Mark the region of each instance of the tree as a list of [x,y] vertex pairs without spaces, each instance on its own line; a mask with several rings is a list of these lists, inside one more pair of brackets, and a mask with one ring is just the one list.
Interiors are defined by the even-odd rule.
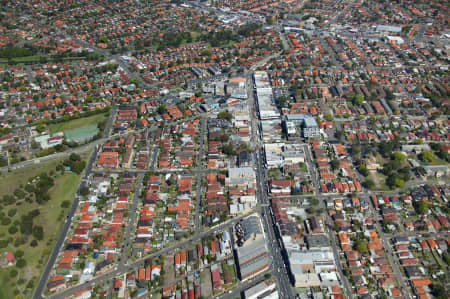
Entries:
[[138,78],[134,78],[130,80],[129,83],[132,84],[133,84],[137,87],[139,87],[140,80]]
[[7,159],[6,159],[2,157],[0,157],[0,167],[3,167],[8,165],[8,163]]
[[339,169],[340,164],[339,160],[335,159],[334,159],[330,162],[331,168],[333,171]]
[[369,174],[369,172],[366,166],[367,165],[361,165],[358,167],[358,171],[365,177],[367,177]]
[[7,226],[5,225],[9,225],[11,223],[11,219],[6,217],[5,217],[1,219],[1,224]]
[[388,89],[386,89],[386,98],[389,102],[390,101],[395,99],[395,97],[392,91]]
[[447,292],[445,288],[441,285],[440,284],[432,283],[431,286],[431,292],[436,299],[444,299],[448,298]]
[[24,215],[21,219],[20,228],[21,233],[25,235],[29,235],[32,233],[33,229],[33,218],[29,217],[28,217]]
[[448,253],[444,253],[443,256],[444,261],[448,264],[446,265],[450,265],[450,253],[446,252]]
[[418,201],[414,202],[414,207],[417,214],[423,215],[427,213],[429,209],[429,207],[428,203],[423,200]]
[[387,177],[386,182],[387,185],[392,188],[400,188],[404,187],[405,183],[405,181],[401,178],[400,178],[397,176],[392,174]]
[[108,43],[108,37],[103,35],[104,36],[100,36],[98,40],[99,42],[104,43]]
[[33,229],[32,233],[34,237],[38,240],[42,240],[44,236],[44,234],[43,227],[38,225],[37,225],[33,227]]
[[0,57],[3,58],[10,59],[14,58],[32,56],[35,52],[36,54],[36,48],[34,48],[28,45],[24,46],[26,47],[6,47],[1,49],[0,52]]
[[358,106],[361,106],[363,104],[364,100],[364,96],[361,94],[356,94],[354,98],[354,99],[353,103]]
[[26,194],[22,189],[19,188],[14,190],[14,194],[17,198],[22,199],[24,198]]
[[76,173],[79,174],[83,171],[86,165],[86,162],[83,160],[75,162],[72,169],[71,170]]
[[391,142],[387,141],[382,141],[379,145],[379,149],[380,153],[383,157],[387,157],[392,153],[393,149],[393,144]]
[[63,208],[67,208],[70,207],[70,203],[72,203],[68,200],[64,200],[61,204],[62,209]]
[[365,184],[365,186],[366,188],[371,190],[375,188],[375,182],[374,184],[373,180],[369,179],[366,179]]
[[227,155],[229,156],[233,156],[237,154],[236,153],[232,144],[226,144],[222,146],[222,152]]
[[217,117],[220,119],[225,119],[229,121],[231,121],[232,117],[232,113],[227,111],[222,111],[218,113]]
[[167,109],[166,111],[166,106],[165,104],[161,104],[158,108],[157,111],[159,114],[162,114],[166,113]]
[[31,211],[28,213],[28,216],[33,218],[39,216],[40,214],[40,213],[39,209],[35,209]]
[[16,266],[19,268],[22,268],[26,266],[27,264],[26,260],[24,259],[20,259],[16,262]]
[[367,241],[365,240],[357,239],[354,246],[356,250],[363,254],[367,253],[368,252],[368,248]]
[[11,217],[12,217],[16,214],[17,210],[16,208],[13,208],[8,211],[8,216]]
[[12,235],[16,234],[18,230],[18,228],[14,225],[13,225],[8,228],[8,232]]
[[333,121],[334,118],[333,117],[331,114],[328,114],[324,115],[325,120],[329,121]]
[[89,188],[88,186],[84,186],[80,188],[80,193],[82,196],[86,196],[89,195]]
[[16,259],[19,259],[23,257],[24,255],[24,251],[19,249],[20,250],[16,250],[15,254],[14,254]]
[[403,153],[399,152],[394,152],[392,158],[397,161],[401,161],[405,160],[406,156]]
[[219,140],[223,143],[228,142],[229,138],[229,135],[225,134],[222,134],[219,139],[221,139]]
[[419,157],[423,162],[429,163],[433,161],[434,160],[434,156],[433,152],[429,150],[426,150],[420,154]]
[[311,205],[313,206],[317,206],[319,204],[319,200],[315,198],[311,198],[310,201]]
[[40,124],[36,126],[36,131],[39,133],[41,133],[45,131],[46,129],[46,127],[42,124]]
[[74,162],[76,161],[80,161],[81,160],[81,156],[79,154],[73,153],[69,156],[69,159]]

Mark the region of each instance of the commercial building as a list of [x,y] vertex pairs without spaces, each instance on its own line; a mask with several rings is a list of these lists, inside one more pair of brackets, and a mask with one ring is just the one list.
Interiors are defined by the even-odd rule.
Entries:
[[303,135],[305,138],[314,137],[320,136],[320,130],[315,118],[307,114],[287,114],[283,123],[285,130],[289,136],[294,135],[297,131],[297,126],[303,126]]
[[278,292],[276,288],[276,283],[274,278],[270,278],[270,279],[264,281],[248,289],[244,292],[244,297],[247,299],[268,299],[277,298],[279,297]]
[[253,214],[243,219],[235,226],[237,249],[236,247],[236,254],[238,261],[240,275],[242,280],[244,281],[268,269],[270,261],[260,218],[257,214]]
[[322,272],[331,272],[335,271],[335,263],[333,254],[331,250],[313,249],[308,250],[290,250],[288,253],[290,262],[291,270],[295,278],[295,283],[296,287],[312,287],[320,285],[320,279],[319,274]]

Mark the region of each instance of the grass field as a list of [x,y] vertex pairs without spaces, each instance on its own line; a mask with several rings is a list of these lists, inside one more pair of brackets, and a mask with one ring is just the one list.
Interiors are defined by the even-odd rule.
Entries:
[[55,124],[52,124],[48,126],[50,133],[62,132],[67,130],[71,130],[96,124],[100,123],[102,121],[107,119],[107,113],[103,113],[99,114],[86,117],[72,120]]
[[[33,61],[40,60],[38,59],[44,58],[48,59],[48,56],[40,54],[35,54],[35,55],[20,57],[11,58],[11,61],[16,62],[14,63],[19,63]],[[6,58],[0,58],[0,61],[8,61],[8,59]]]
[[25,185],[29,178],[33,177],[41,173],[46,171],[55,170],[56,166],[64,160],[61,158],[37,164],[23,168],[18,169],[11,172],[5,172],[0,173],[0,196],[11,193],[21,184]]
[[[16,214],[10,218],[12,223],[8,225],[0,225],[0,239],[11,239],[7,247],[0,249],[0,254],[11,251],[15,252],[20,249],[24,252],[24,258],[26,261],[26,266],[20,269],[15,266],[4,268],[0,268],[0,299],[7,298],[14,298],[15,292],[20,291],[24,298],[31,298],[32,291],[40,277],[43,268],[46,264],[49,255],[57,239],[69,209],[61,207],[61,203],[66,200],[72,201],[74,195],[79,184],[80,175],[69,172],[62,174],[56,171],[53,176],[55,183],[53,187],[49,190],[50,200],[40,205],[34,201],[30,203],[22,200],[19,205],[15,204],[7,206],[3,205],[3,211],[6,215],[10,209],[17,208]],[[37,175],[43,172],[50,173],[63,159],[59,159],[53,161],[45,162],[10,172],[1,174],[0,179],[0,188],[1,196],[12,193],[21,183],[25,183],[29,178]],[[31,247],[30,242],[34,239],[33,235],[29,236],[26,243],[15,247],[14,241],[22,236],[20,230],[14,234],[8,233],[8,228],[13,225],[14,221],[20,221],[22,215],[27,215],[30,211],[38,209],[40,213],[34,220],[33,224],[42,226],[44,230],[44,236],[43,240],[39,241],[37,247]],[[27,282],[33,280],[33,288],[30,288],[25,291]],[[11,277],[11,271],[15,269],[19,274],[15,277]],[[86,157],[88,153],[81,156]]]

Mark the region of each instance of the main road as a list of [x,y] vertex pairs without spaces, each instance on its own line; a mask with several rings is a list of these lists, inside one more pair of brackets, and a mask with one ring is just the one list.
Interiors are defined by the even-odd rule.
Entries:
[[80,189],[84,186],[86,181],[90,174],[98,152],[98,147],[95,147],[94,152],[92,153],[84,172],[82,175],[82,179],[78,189],[74,200],[61,232],[48,260],[43,272],[37,285],[34,291],[33,298],[42,298],[42,294],[45,289],[45,287],[52,269],[55,263],[61,248],[63,244],[71,225],[73,217],[77,210],[80,198]]
[[284,261],[283,256],[287,259],[286,253],[283,248],[281,237],[277,233],[275,220],[269,208],[270,202],[268,195],[268,187],[265,165],[263,164],[264,156],[263,147],[261,147],[262,141],[262,136],[260,132],[257,128],[262,126],[260,120],[256,118],[258,108],[254,96],[252,76],[251,75],[247,77],[247,90],[249,98],[249,104],[251,112],[252,122],[252,140],[257,143],[253,145],[256,150],[255,150],[257,191],[258,201],[261,207],[261,213],[263,226],[265,233],[268,247],[272,256],[272,263],[276,270],[274,273],[278,280],[278,285],[280,293],[280,298],[294,298],[295,295],[292,289],[288,273],[287,261]]
[[203,160],[205,156],[204,143],[205,137],[207,134],[206,129],[207,131],[207,124],[206,119],[203,115],[200,120],[200,129],[199,133],[200,137],[200,141],[199,146],[197,158],[196,187],[196,197],[194,217],[194,226],[195,234],[201,233],[201,204],[203,183],[205,170],[204,167],[204,162]]

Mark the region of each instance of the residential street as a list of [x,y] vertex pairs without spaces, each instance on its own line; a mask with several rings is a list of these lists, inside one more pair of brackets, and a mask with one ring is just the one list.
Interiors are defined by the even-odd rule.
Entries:
[[[245,217],[245,215],[241,215],[203,231],[200,233],[169,247],[160,250],[154,253],[145,256],[131,263],[119,265],[116,269],[101,275],[95,277],[88,282],[70,287],[59,293],[44,298],[66,298],[71,295],[86,288],[106,281],[137,267],[142,266],[146,260],[150,260],[155,258],[175,251],[188,245],[200,240],[205,237],[216,231],[219,231],[231,227],[241,219]],[[34,298],[42,298],[37,291]],[[42,289],[46,286],[44,281]]]

